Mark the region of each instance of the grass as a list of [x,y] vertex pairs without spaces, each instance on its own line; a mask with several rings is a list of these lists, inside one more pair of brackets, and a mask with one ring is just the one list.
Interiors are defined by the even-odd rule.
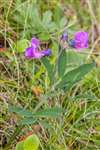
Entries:
[[[99,0],[77,0],[77,2],[74,0],[60,1],[54,0],[46,2],[42,1],[28,0],[24,1],[20,0],[12,0],[6,1],[0,0],[0,44],[7,50],[1,51],[0,49],[0,145],[1,150],[14,150],[16,145],[21,137],[25,136],[30,131],[37,134],[40,140],[40,149],[43,150],[89,150],[100,149],[100,99],[100,91],[99,89],[100,83],[99,52],[99,43],[100,35],[99,22],[100,18],[99,14],[100,8]],[[50,67],[44,68],[42,60],[26,60],[23,54],[24,48],[26,46],[23,40],[30,40],[33,35],[37,36],[42,41],[41,48],[51,47],[54,55],[48,58],[50,64],[54,65],[56,61],[59,39],[59,37],[64,30],[68,30],[70,37],[72,36],[75,31],[86,30],[89,34],[89,48],[77,57],[70,59],[67,63],[71,62],[71,67],[67,68],[66,71],[70,70],[81,64],[88,63],[92,61],[96,62],[97,66],[91,71],[79,82],[71,86],[72,87],[68,90],[59,89],[54,91],[48,76],[48,69],[50,74]],[[38,112],[53,107],[59,107],[65,110],[61,114],[57,111],[46,111],[43,117],[38,116],[33,124],[29,124],[29,119],[27,124],[23,125],[19,124],[21,120],[25,118],[26,110],[30,111],[36,116]],[[25,112],[14,113],[9,112],[9,105],[16,106],[14,112],[17,107],[24,108]],[[38,94],[32,89],[38,87],[43,90]],[[57,74],[53,74],[51,77],[54,83]],[[55,118],[56,114],[58,118]],[[96,10],[94,9],[98,6]],[[67,58],[69,58],[68,54]]]

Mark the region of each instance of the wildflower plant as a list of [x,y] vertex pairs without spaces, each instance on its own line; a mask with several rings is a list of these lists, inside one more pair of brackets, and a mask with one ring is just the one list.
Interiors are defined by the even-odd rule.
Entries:
[[[1,125],[1,129],[0,133],[2,137],[0,144],[5,149],[14,149],[16,144],[16,150],[55,150],[78,149],[99,149],[100,145],[99,139],[100,139],[99,133],[100,107],[100,103],[97,97],[100,97],[99,82],[99,67],[95,67],[95,63],[91,59],[93,55],[90,52],[90,48],[95,49],[96,46],[99,39],[95,36],[99,35],[97,24],[98,24],[96,12],[92,13],[91,9],[95,8],[91,4],[96,2],[89,1],[83,2],[71,0],[59,2],[56,0],[56,7],[53,1],[41,1],[35,0],[27,1],[18,0],[9,2],[10,1],[1,2],[1,6],[0,10],[1,14],[1,35],[0,39],[5,39],[3,46],[0,42],[0,67],[1,71],[0,84],[0,88],[1,120],[0,118]],[[93,35],[93,38],[89,39],[89,35]],[[2,14],[4,14],[4,18],[2,20]],[[18,139],[22,139],[20,143]],[[90,55],[87,59],[88,53]],[[9,112],[7,111],[9,105]],[[52,2],[52,8],[50,7]],[[95,24],[93,23],[95,18]],[[4,108],[6,105],[6,111]],[[8,43],[6,44],[6,39]],[[31,134],[26,135],[31,132]]]
[[[46,104],[48,99],[52,97],[53,99],[53,93],[57,93],[59,91],[67,91],[73,87],[80,81],[81,81],[86,74],[92,70],[95,65],[94,63],[80,64],[82,61],[84,57],[81,56],[82,54],[78,52],[81,52],[88,47],[88,34],[87,32],[79,31],[81,32],[76,32],[71,40],[67,32],[64,32],[61,36],[58,43],[59,47],[58,51],[58,55],[56,56],[55,63],[53,64],[51,63],[50,58],[53,54],[53,50],[49,48],[45,49],[46,50],[41,50],[41,46],[40,41],[38,38],[34,37],[31,39],[31,42],[29,42],[29,46],[25,48],[24,52],[24,56],[27,61],[31,60],[32,62],[35,59],[39,60],[39,61],[44,68],[45,69],[44,76],[45,74],[44,83],[46,79],[48,87],[45,94],[41,94],[37,95],[40,99],[44,99],[40,105],[39,107],[41,107],[41,105]],[[23,126],[26,125],[31,125],[37,123],[43,123],[40,119],[47,118],[59,118],[65,111],[62,107],[56,106],[46,107],[48,108],[37,110],[38,109],[32,111],[32,112],[26,109],[21,108],[12,106],[9,107],[10,112],[13,112],[19,114],[23,119],[18,123]],[[73,57],[76,57],[76,60],[80,59],[79,63],[75,66]],[[70,58],[69,61],[71,60],[71,64],[73,61],[73,67],[71,68],[68,62],[68,57]],[[70,48],[72,49],[70,52]],[[69,66],[69,71],[68,69]]]
[[[67,67],[68,60],[67,55],[69,55],[71,61],[72,58],[72,62],[74,61],[73,59],[74,57],[82,59],[81,54],[79,54],[77,53],[88,47],[88,36],[87,32],[83,32],[83,31],[81,32],[77,32],[74,34],[74,38],[71,40],[69,39],[68,34],[67,32],[64,32],[60,38],[58,54],[57,58],[56,56],[55,64],[51,64],[49,57],[51,57],[53,54],[52,50],[48,48],[45,50],[41,50],[40,46],[40,42],[38,38],[33,37],[30,42],[29,47],[26,48],[24,53],[24,57],[27,59],[38,59],[45,68],[46,70],[46,76],[44,79],[44,81],[46,77],[48,80],[48,89],[46,94],[52,94],[53,91],[56,91],[60,89],[63,90],[68,90],[72,87],[84,77],[88,72],[92,70],[95,65],[94,63],[81,64],[77,64],[77,66],[74,65],[72,69],[70,68],[69,70],[71,71],[67,71],[68,65]],[[60,112],[59,107],[57,111],[57,109],[57,108],[49,108],[46,110],[44,110],[44,112],[48,111],[53,110],[51,111],[57,112],[56,111]],[[68,48],[69,50],[68,46],[72,47],[74,49],[71,51],[67,51]],[[12,107],[11,111],[17,112],[17,109],[13,109]],[[41,111],[40,110],[39,114],[42,113]],[[79,62],[80,63],[82,60],[79,61]],[[67,45],[67,47],[64,46]],[[21,111],[20,108],[19,111]],[[29,114],[32,115],[32,113]],[[30,121],[32,119],[31,117]],[[47,98],[48,100],[48,95]],[[36,114],[35,112],[34,115]]]

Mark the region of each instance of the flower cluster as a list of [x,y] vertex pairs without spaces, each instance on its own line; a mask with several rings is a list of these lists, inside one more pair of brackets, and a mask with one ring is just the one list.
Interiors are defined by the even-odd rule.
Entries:
[[65,43],[65,39],[68,43],[70,47],[71,45],[71,47],[76,49],[77,51],[81,51],[80,50],[88,47],[88,33],[83,31],[78,31],[80,32],[76,32],[74,35],[73,39],[69,40],[68,39],[68,35],[64,32],[61,38],[61,41],[62,39]]
[[37,38],[33,37],[31,40],[31,42],[30,47],[26,48],[25,53],[25,57],[28,58],[32,59],[30,58],[34,59],[33,58],[35,59],[36,58],[41,58],[42,57],[51,55],[51,50],[49,49],[43,50],[41,51],[39,50],[40,42]]

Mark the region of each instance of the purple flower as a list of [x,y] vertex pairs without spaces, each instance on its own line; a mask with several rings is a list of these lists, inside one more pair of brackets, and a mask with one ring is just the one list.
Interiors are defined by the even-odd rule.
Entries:
[[37,38],[33,37],[31,40],[31,46],[36,48],[37,47],[39,46],[40,42]]
[[47,56],[51,55],[51,49],[47,49],[40,52],[43,54],[45,55],[43,56]]
[[64,42],[68,40],[68,36],[67,32],[64,32],[61,37],[61,40]]
[[74,39],[70,40],[69,43],[70,46],[78,50],[83,49],[88,47],[88,33],[83,31],[78,31],[80,32],[76,32],[74,36]]
[[31,46],[27,48],[26,47],[25,53],[25,57],[32,59],[31,58],[35,59],[36,58],[37,59],[42,57],[51,55],[51,51],[52,50],[48,49],[42,51],[38,51],[40,50],[38,49],[40,44],[39,40],[35,38],[32,38],[31,42]]
[[71,39],[72,40],[68,40],[70,41],[68,42],[71,47],[75,48],[75,40]]

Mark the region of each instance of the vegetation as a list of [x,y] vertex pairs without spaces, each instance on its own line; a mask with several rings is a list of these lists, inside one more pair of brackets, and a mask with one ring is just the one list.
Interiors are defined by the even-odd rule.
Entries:
[[[100,49],[100,4],[99,0],[22,0],[1,0],[0,3],[0,150],[75,150],[100,150],[100,88],[100,58],[99,53]],[[39,49],[51,49],[51,55],[35,59],[25,58],[25,49],[29,47],[32,37],[38,38],[40,41]],[[88,47],[78,51],[78,50],[69,43],[77,31],[83,31],[88,33],[89,40],[88,43]],[[68,39],[64,41],[61,37],[65,32],[68,36]]]

